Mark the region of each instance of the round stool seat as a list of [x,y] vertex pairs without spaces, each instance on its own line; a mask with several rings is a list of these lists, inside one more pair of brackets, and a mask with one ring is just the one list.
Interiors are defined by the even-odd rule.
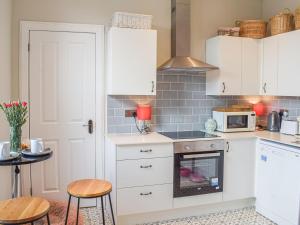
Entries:
[[36,197],[19,197],[21,198],[16,198],[3,201],[0,202],[0,223],[7,224],[15,224],[32,222],[41,218],[47,215],[50,208],[50,203],[46,200],[42,198]]
[[73,182],[69,184],[67,190],[69,194],[75,197],[80,198],[92,198],[104,196],[112,191],[112,185],[110,182],[102,180],[94,179],[85,179],[83,180],[78,180]]

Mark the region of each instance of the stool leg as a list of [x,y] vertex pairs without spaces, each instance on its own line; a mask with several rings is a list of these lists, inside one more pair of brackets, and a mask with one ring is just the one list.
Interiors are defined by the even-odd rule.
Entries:
[[111,199],[110,192],[109,194],[109,199],[111,211],[113,223],[113,225],[115,225],[114,215],[113,210]]
[[103,225],[105,225],[105,218],[104,207],[103,200],[103,196],[101,196],[101,203],[102,211]]
[[47,221],[48,225],[50,225],[50,222],[49,213],[47,213]]
[[80,198],[78,198],[77,211],[76,224],[77,225],[78,225],[79,211],[80,202]]
[[71,195],[69,195],[69,197],[67,209],[66,216],[65,225],[67,225],[68,217],[70,205],[71,199]]

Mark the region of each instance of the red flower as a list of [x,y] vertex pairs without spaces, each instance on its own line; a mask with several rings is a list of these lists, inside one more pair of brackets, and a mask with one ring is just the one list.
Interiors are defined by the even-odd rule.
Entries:
[[12,106],[12,104],[8,103],[10,104],[6,104],[4,103],[5,108],[11,108]]
[[27,106],[27,102],[22,102],[22,106],[25,107]]
[[13,102],[13,106],[19,106],[19,102],[15,102],[17,101]]

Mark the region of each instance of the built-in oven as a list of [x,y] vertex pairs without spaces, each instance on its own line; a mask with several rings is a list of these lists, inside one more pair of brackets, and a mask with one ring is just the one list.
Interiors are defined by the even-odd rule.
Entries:
[[199,140],[201,141],[178,142],[174,144],[174,186],[173,193],[174,197],[179,197],[197,195],[220,192],[223,192],[223,179],[224,157],[224,140]]

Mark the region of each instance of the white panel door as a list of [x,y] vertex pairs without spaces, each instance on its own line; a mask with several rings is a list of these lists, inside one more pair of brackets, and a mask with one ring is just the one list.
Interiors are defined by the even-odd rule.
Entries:
[[52,199],[66,199],[66,190],[68,183],[74,180],[84,178],[95,178],[95,134],[90,134],[87,127],[83,126],[90,120],[95,120],[95,34],[87,33],[55,32],[41,31],[31,31],[30,34],[29,72],[30,108],[30,138],[42,137],[45,142],[45,147],[50,147],[54,152],[53,156],[50,160],[33,165],[32,171],[33,175],[33,194]]
[[300,67],[299,69],[300,61],[299,53],[300,51],[300,31],[295,31],[287,34],[279,35],[278,38],[278,95],[283,96],[300,96],[300,90],[299,86],[300,80]]

